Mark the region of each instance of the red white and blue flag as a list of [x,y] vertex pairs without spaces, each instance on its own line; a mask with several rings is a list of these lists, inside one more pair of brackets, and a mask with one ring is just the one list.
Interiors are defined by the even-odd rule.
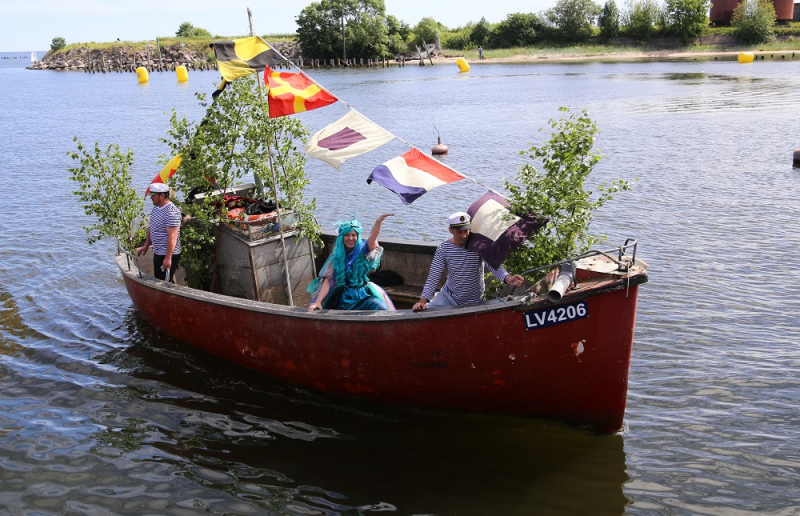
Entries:
[[404,204],[409,204],[428,191],[435,187],[464,179],[464,176],[426,155],[415,148],[402,155],[385,162],[374,169],[367,180],[368,184],[374,181],[395,193],[399,196]]
[[470,206],[467,212],[471,218],[471,232],[467,245],[467,249],[478,254],[491,266],[496,269],[501,266],[510,253],[518,247],[527,239],[543,227],[547,220],[533,214],[520,217],[511,214],[507,208],[509,203],[501,196],[493,192],[488,192]]

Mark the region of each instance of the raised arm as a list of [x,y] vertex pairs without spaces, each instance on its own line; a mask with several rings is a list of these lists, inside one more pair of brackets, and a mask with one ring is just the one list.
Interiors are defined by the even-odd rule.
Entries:
[[393,216],[393,213],[384,213],[377,218],[371,229],[370,235],[367,239],[367,243],[369,251],[374,250],[378,245],[378,237],[381,230],[383,220],[389,216]]

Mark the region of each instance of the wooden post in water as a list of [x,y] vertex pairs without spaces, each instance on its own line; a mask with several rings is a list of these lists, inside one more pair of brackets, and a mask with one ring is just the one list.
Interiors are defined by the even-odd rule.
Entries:
[[157,45],[157,49],[159,62],[159,71],[162,72],[164,71],[163,63],[161,53],[160,45],[157,36],[155,39]]

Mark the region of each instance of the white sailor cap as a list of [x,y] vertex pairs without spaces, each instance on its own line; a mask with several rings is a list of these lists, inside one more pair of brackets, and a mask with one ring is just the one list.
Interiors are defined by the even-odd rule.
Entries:
[[470,229],[471,225],[471,221],[470,217],[467,213],[463,212],[456,212],[448,217],[448,223],[452,228],[460,230],[465,230]]
[[169,188],[167,184],[163,183],[152,183],[149,188],[149,192],[152,194],[153,193],[167,193],[169,192]]

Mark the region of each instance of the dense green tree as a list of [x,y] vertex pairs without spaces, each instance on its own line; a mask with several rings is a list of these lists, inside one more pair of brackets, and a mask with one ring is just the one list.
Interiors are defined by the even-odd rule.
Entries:
[[667,32],[672,35],[679,36],[684,45],[688,44],[692,38],[700,36],[709,25],[708,13],[711,4],[709,0],[666,0],[664,10]]
[[400,36],[405,42],[411,33],[411,27],[403,21],[399,19],[393,15],[387,15],[386,18],[388,33],[391,36],[396,34]]
[[481,18],[481,19],[472,29],[470,35],[471,42],[476,46],[486,45],[488,41],[489,37],[491,33],[491,26],[485,18]]
[[[437,37],[439,37],[446,28],[434,19],[430,17],[424,17],[414,27],[413,31],[417,38],[423,39],[426,43],[434,43]],[[422,42],[413,42],[417,44]]]
[[512,13],[494,27],[491,33],[489,40],[492,47],[499,48],[525,47],[534,45],[540,39],[543,32],[544,23],[536,14],[530,13]]
[[657,31],[656,27],[661,10],[657,0],[629,0],[622,17],[623,21],[623,33],[628,36],[643,42],[655,37]]
[[773,5],[770,0],[743,0],[733,11],[731,24],[734,29],[734,34],[737,40],[745,44],[754,44],[768,42],[774,39],[775,35],[773,29],[777,16]]
[[595,3],[591,0],[558,0],[555,6],[545,12],[545,18],[558,29],[559,36],[562,40],[570,42],[579,42],[584,41],[592,35],[592,26],[595,19],[599,14],[601,10],[600,6]]
[[471,38],[471,34],[474,24],[467,24],[469,25],[456,31],[443,33],[441,36],[441,43],[444,48],[452,49],[465,50],[474,46]]
[[56,37],[52,39],[50,49],[51,52],[55,52],[64,48],[66,45],[65,39],[62,37]]
[[178,30],[176,33],[176,37],[191,38],[211,38],[211,33],[207,30],[202,28],[194,27],[190,22],[185,22],[180,25]]
[[610,41],[619,34],[620,26],[620,15],[619,10],[614,0],[608,0],[604,5],[598,19],[598,23],[600,31],[600,39],[606,42]]
[[305,57],[323,59],[338,57],[355,58],[377,58],[390,56],[389,46],[391,42],[383,0],[322,0],[312,3],[302,10],[296,19],[298,27],[297,34]]
[[331,12],[325,11],[320,3],[313,3],[302,10],[296,21],[298,26],[297,33],[304,57],[318,59],[327,59],[342,56],[342,37],[341,20]]

